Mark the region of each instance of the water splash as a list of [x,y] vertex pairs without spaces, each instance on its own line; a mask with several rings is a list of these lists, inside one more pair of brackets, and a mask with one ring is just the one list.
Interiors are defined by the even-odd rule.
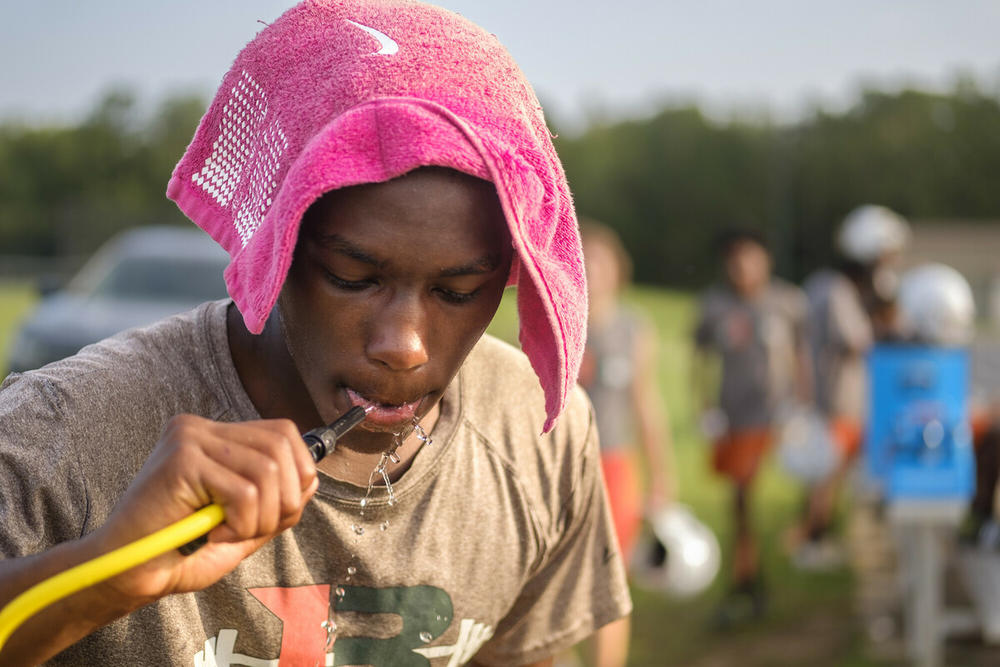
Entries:
[[392,446],[386,451],[381,454],[378,462],[370,475],[366,493],[361,502],[362,511],[367,505],[373,490],[376,478],[380,476],[384,482],[388,496],[388,505],[394,505],[396,501],[393,488],[388,475],[387,466],[390,461],[396,463],[400,460],[395,451],[402,445],[404,436],[402,431],[393,434]]
[[[337,602],[343,598],[343,588],[335,589],[331,587],[329,593],[328,611],[327,618],[321,623],[321,627],[325,631],[324,656],[330,653],[333,649],[338,628],[335,618],[335,614],[336,602],[334,598],[335,594],[338,594]],[[315,667],[319,667],[318,661]]]
[[387,502],[389,506],[395,506],[396,500],[393,488],[387,472],[384,465],[380,471],[386,488],[388,496],[388,500]]
[[412,423],[414,433],[423,445],[432,445],[434,440],[426,433],[419,423],[418,419],[415,416]]
[[[381,454],[378,462],[370,475],[365,495],[360,502],[361,509],[360,516],[364,519],[364,510],[368,505],[376,481],[380,476],[384,484],[388,498],[387,504],[393,507],[396,503],[396,498],[387,468],[389,463],[399,464],[401,460],[397,452],[411,431],[423,445],[431,445],[433,440],[420,425],[418,417],[414,417],[411,422],[412,430],[408,432],[403,430],[393,433],[391,447]],[[363,534],[363,528],[355,524],[354,529],[355,533],[359,535]],[[380,525],[380,530],[385,531],[388,526],[388,520]]]

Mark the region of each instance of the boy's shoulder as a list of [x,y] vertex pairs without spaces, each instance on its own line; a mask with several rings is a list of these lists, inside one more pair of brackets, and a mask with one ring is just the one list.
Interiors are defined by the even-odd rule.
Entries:
[[739,305],[739,300],[736,294],[726,284],[716,283],[708,286],[701,291],[698,298],[698,304],[703,316],[707,316],[726,311]]
[[524,353],[509,344],[487,334],[477,344],[466,360],[460,375],[463,419],[506,456],[518,457],[539,447],[560,449],[559,442],[577,452],[583,448],[591,427],[591,411],[589,401],[580,386],[573,386],[565,407],[549,433],[541,434],[546,417],[544,396],[537,376]]
[[144,327],[125,331],[84,348],[75,355],[34,370],[9,376],[0,387],[0,407],[15,400],[18,395],[43,395],[64,419],[125,419],[128,415],[151,409],[152,404],[165,404],[171,409],[205,402],[218,395],[212,379],[216,374],[214,361],[219,354],[218,319],[224,316],[224,303],[215,301]]
[[[9,376],[0,387],[0,477],[4,483],[19,479],[45,480],[46,492],[60,531],[49,543],[77,537],[85,530],[101,524],[148,457],[167,419],[184,411],[210,417],[224,416],[231,405],[216,382],[219,372],[211,359],[213,321],[215,336],[224,328],[219,320],[221,304],[209,304],[188,313],[122,333],[88,347],[73,356],[32,371]],[[16,546],[0,545],[0,549],[14,554],[35,543],[28,537]]]
[[769,300],[778,308],[791,314],[796,315],[803,312],[807,305],[807,299],[805,291],[798,286],[777,276],[772,277],[768,286],[768,290]]

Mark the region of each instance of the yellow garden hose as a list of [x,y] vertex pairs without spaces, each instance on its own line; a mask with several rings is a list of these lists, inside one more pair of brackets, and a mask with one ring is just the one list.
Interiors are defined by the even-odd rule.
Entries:
[[[211,504],[176,522],[150,535],[46,579],[20,594],[0,610],[0,651],[14,631],[30,617],[47,606],[80,590],[110,578],[173,549],[179,549],[186,554],[194,551],[201,543],[191,543],[205,535],[225,519],[224,510],[219,504]],[[354,406],[331,424],[307,432],[302,437],[313,459],[317,463],[334,450],[336,440],[363,421],[370,407]]]
[[87,562],[83,563],[43,581],[22,593],[0,610],[0,650],[14,631],[26,620],[45,607],[82,589],[108,579],[171,550],[176,549],[207,533],[224,520],[224,510],[219,504],[211,504],[175,523],[147,536]]

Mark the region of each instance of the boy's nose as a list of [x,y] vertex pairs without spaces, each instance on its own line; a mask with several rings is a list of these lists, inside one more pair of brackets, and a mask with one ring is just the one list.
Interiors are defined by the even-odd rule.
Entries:
[[412,370],[425,364],[429,358],[425,341],[424,318],[416,299],[398,298],[389,302],[376,318],[371,337],[367,347],[368,357],[394,370]]

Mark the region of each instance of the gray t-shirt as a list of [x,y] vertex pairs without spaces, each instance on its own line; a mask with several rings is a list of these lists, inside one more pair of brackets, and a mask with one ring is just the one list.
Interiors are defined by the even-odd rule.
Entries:
[[[166,597],[88,636],[48,662],[53,665],[314,665],[439,666],[463,664],[474,657],[485,664],[516,665],[552,656],[629,611],[631,605],[603,489],[595,431],[587,398],[577,390],[550,435],[539,436],[545,416],[541,389],[524,356],[504,343],[484,336],[445,393],[431,445],[422,449],[394,488],[398,503],[391,508],[381,487],[361,517],[363,489],[321,474],[320,486],[298,525],[278,536],[205,591]],[[224,422],[259,418],[236,374],[227,342],[225,313],[229,302],[217,302],[86,348],[74,357],[32,372],[7,378],[0,392],[0,557],[31,555],[100,527],[155,445],[165,420],[178,413],[192,413]],[[330,652],[323,626],[332,607],[339,632]]]
[[602,451],[618,451],[633,443],[635,436],[635,414],[633,388],[637,372],[637,353],[641,328],[644,324],[637,313],[624,306],[619,306],[611,317],[601,325],[589,327],[587,341],[579,381],[587,393],[594,407]]
[[803,343],[806,308],[805,296],[797,287],[774,277],[762,293],[753,300],[744,299],[726,286],[716,286],[706,290],[701,299],[699,319],[695,332],[695,342],[700,348],[713,350],[721,356],[722,375],[718,405],[726,415],[731,429],[769,426],[780,403],[793,398],[798,350]]

